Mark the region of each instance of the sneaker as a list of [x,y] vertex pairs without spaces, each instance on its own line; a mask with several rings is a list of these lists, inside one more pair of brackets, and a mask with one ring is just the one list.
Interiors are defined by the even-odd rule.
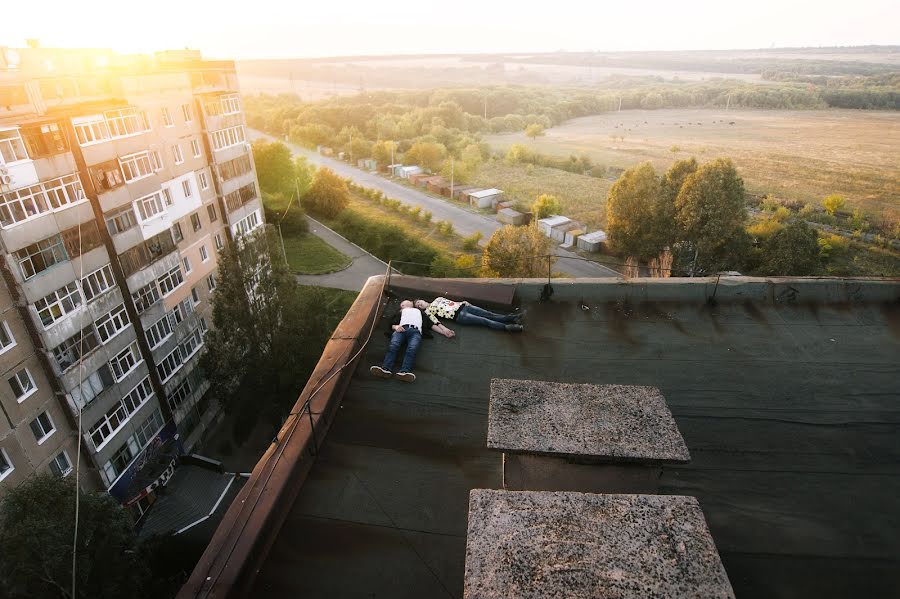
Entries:
[[370,373],[377,377],[386,379],[391,377],[392,373],[388,370],[385,369],[380,366],[375,365],[370,367]]
[[520,324],[508,324],[505,326],[505,330],[509,332],[520,332],[524,331],[524,326]]
[[410,383],[416,381],[416,375],[411,372],[399,372],[394,376],[404,382]]

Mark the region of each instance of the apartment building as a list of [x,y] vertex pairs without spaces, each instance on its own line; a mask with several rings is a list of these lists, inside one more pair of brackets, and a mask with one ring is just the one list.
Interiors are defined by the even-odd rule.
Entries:
[[[34,47],[21,49],[0,48],[0,236],[4,257],[0,267],[11,289],[13,334],[30,320],[33,353],[44,363],[39,376],[55,381],[56,413],[65,410],[72,421],[80,414],[87,469],[85,483],[107,489],[126,505],[134,505],[138,515],[153,499],[152,489],[172,475],[176,455],[195,446],[218,412],[204,397],[209,385],[198,365],[211,315],[210,296],[215,290],[217,250],[264,224],[233,61],[203,61],[198,52],[182,51],[135,57],[94,50],[59,51]],[[49,457],[28,447],[5,449],[13,463],[29,453],[28,462],[43,468]],[[0,368],[7,366],[0,353]]]

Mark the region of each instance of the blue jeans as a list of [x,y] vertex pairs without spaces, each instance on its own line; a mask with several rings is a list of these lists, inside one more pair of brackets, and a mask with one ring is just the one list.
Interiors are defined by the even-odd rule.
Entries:
[[399,372],[412,372],[415,362],[417,352],[423,336],[419,330],[409,325],[405,325],[405,330],[401,332],[396,331],[392,334],[388,350],[382,366],[386,370],[391,371],[398,353],[405,340],[407,345]]
[[476,306],[469,304],[465,304],[457,313],[455,321],[461,324],[486,326],[494,329],[501,330],[505,329],[506,324],[512,324],[516,322],[518,314],[502,314],[494,313]]

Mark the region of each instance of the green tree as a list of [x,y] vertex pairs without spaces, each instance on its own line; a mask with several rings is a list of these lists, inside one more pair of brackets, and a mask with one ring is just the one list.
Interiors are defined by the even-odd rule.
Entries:
[[[0,557],[0,585],[5,597],[12,599],[42,597],[71,597],[72,573],[72,554],[74,533],[76,488],[72,477],[62,479],[46,473],[31,477],[17,487],[8,489],[0,504],[0,537],[3,541]],[[123,508],[107,493],[86,493],[78,490],[80,496],[78,538],[76,549],[76,598],[117,598],[142,596],[142,585],[149,575],[145,565],[137,556],[135,537],[130,520]]]
[[549,194],[541,194],[536,200],[532,208],[535,219],[541,219],[553,215],[561,213],[561,204],[558,198]]
[[315,172],[315,168],[308,163],[307,159],[303,156],[297,156],[294,163],[295,185],[295,191],[299,190],[299,197],[302,198],[308,191],[311,186]]
[[530,123],[525,129],[525,135],[533,140],[540,136],[545,135],[545,131],[543,126],[538,123]]
[[719,158],[700,167],[686,178],[676,198],[677,221],[682,231],[683,240],[690,243],[694,251],[693,265],[702,270],[709,270],[715,261],[714,257],[722,254],[734,235],[742,232],[746,217],[743,182],[730,159]]
[[482,258],[482,270],[486,276],[503,277],[537,277],[546,275],[548,267],[546,255],[550,254],[550,241],[535,226],[517,227],[507,225],[495,231],[485,247]]
[[525,145],[519,144],[512,144],[509,148],[505,156],[505,161],[509,164],[513,165],[528,162],[532,159],[532,153]]
[[406,160],[423,168],[432,172],[439,171],[447,154],[446,149],[442,144],[422,141],[414,143],[405,154]]
[[346,182],[340,177],[328,168],[323,167],[318,169],[307,192],[302,198],[302,202],[305,209],[316,214],[331,218],[337,215],[349,205],[350,195]]
[[382,140],[375,143],[372,148],[372,157],[381,165],[387,165],[391,163],[392,157],[395,157],[397,150],[397,144],[392,141],[386,141]]
[[821,266],[820,257],[820,249],[817,232],[803,221],[796,220],[790,223],[772,236],[764,246],[763,251],[761,270],[765,275],[790,275],[799,276],[815,274]]
[[656,210],[661,192],[660,182],[652,166],[648,161],[625,171],[609,190],[607,202],[607,219],[609,239],[614,248],[622,254],[646,258],[657,255],[662,248],[656,236],[657,229],[655,226]]
[[295,167],[290,149],[284,144],[280,142],[267,142],[263,140],[255,140],[251,146],[258,180],[262,190],[272,193],[280,193],[288,195],[294,194],[295,180]]
[[676,199],[687,177],[697,171],[698,164],[695,158],[679,160],[672,164],[663,177],[661,183],[661,190],[655,210],[654,221],[654,236],[660,249],[673,244],[679,237],[676,222]]
[[823,199],[822,204],[828,214],[835,217],[836,212],[840,211],[846,204],[845,198],[837,194],[831,194]]

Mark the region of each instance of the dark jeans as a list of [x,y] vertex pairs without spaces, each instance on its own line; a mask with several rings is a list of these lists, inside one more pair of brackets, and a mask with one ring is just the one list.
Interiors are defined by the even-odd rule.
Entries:
[[396,331],[392,334],[388,350],[382,366],[385,370],[392,371],[393,365],[399,351],[405,340],[406,348],[401,366],[399,372],[412,372],[415,362],[417,352],[423,336],[419,330],[409,325],[405,325],[405,330],[401,332]]
[[469,304],[465,304],[457,313],[455,321],[461,324],[486,326],[494,329],[501,330],[505,329],[506,324],[514,324],[517,320],[517,314],[502,314],[494,313],[476,306]]

